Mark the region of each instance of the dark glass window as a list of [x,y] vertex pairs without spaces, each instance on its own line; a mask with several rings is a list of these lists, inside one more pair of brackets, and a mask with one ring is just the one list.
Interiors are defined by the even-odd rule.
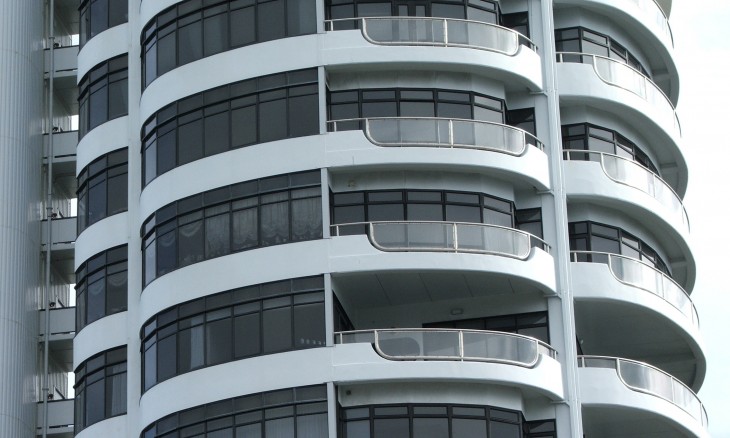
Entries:
[[127,410],[127,347],[119,347],[98,354],[84,361],[75,371],[75,420],[74,424],[75,434],[95,423],[116,416],[126,414]]
[[139,333],[142,340],[143,387],[145,391],[161,381],[200,368],[250,357],[287,351],[320,347],[325,345],[324,281],[322,276],[293,279],[240,288],[183,303],[163,311],[147,321]]
[[564,158],[572,160],[593,161],[601,161],[600,154],[581,153],[581,150],[600,152],[616,155],[632,160],[643,166],[656,175],[661,176],[657,167],[649,157],[636,145],[618,132],[596,125],[584,123],[585,124],[562,125],[562,138],[564,153]]
[[128,18],[128,5],[127,0],[82,0],[79,8],[80,16],[80,22],[79,43],[80,47],[84,46],[88,40],[107,29],[127,22]]
[[471,330],[484,330],[504,332],[520,334],[533,337],[546,343],[550,343],[549,333],[548,316],[548,312],[533,312],[529,313],[496,316],[479,318],[428,323],[422,325],[426,328],[447,328]]
[[127,55],[122,55],[103,62],[95,66],[82,79],[79,84],[79,138],[85,136],[88,132],[101,124],[118,117],[128,114],[128,60]]
[[[354,90],[328,91],[328,120],[337,120],[376,117],[432,117],[469,119],[501,123],[508,121],[506,117],[507,111],[503,100],[468,91],[425,89],[352,89]],[[337,130],[363,129],[360,123],[356,121],[351,123],[343,122],[337,124]],[[534,121],[525,116],[521,118],[516,117],[517,122],[529,127],[530,120],[534,128]]]
[[171,414],[156,421],[145,428],[140,438],[159,438],[202,436],[221,438],[244,437],[259,438],[324,438],[328,437],[327,412],[327,393],[325,384],[259,393],[214,402]]
[[209,0],[203,3],[199,0],[186,0],[161,12],[146,25],[141,37],[142,51],[143,89],[159,76],[177,67],[217,53],[256,43],[283,38],[316,33],[316,0]]
[[[470,437],[515,438],[547,437],[554,436],[555,420],[546,420],[526,422],[521,412],[485,406],[465,405],[423,404],[408,404],[406,405],[375,405],[340,408],[339,419],[339,435],[344,438],[383,438],[404,437],[455,438]],[[553,431],[552,435],[534,434]]]
[[289,138],[319,134],[319,102],[316,68],[260,77],[208,90],[177,101],[156,112],[145,124],[142,129],[143,169],[143,184],[146,185],[158,176],[178,166],[209,156],[254,144]]
[[[527,214],[515,209],[513,202],[480,193],[415,190],[390,190],[386,191],[370,191],[331,193],[331,224],[379,221],[438,221],[484,223],[509,227],[517,225],[522,229],[522,224],[515,221],[516,218],[524,218]],[[530,209],[531,226],[523,226],[528,232],[539,231],[541,237],[541,209]],[[340,227],[340,235],[361,234],[366,232],[364,225],[354,225],[347,227]]]
[[107,250],[95,255],[84,262],[76,272],[76,331],[79,331],[92,322],[100,318],[127,310],[127,244]]
[[[556,38],[556,52],[573,52],[582,53],[607,57],[617,60],[626,64],[637,70],[645,76],[651,79],[652,76],[636,57],[615,40],[608,36],[588,29],[583,27],[557,29],[555,32]],[[563,55],[563,62],[585,62],[592,63],[591,57],[582,57],[579,55]]]
[[[499,2],[490,0],[429,0],[407,1],[394,0],[390,1],[356,0],[326,0],[325,5],[327,19],[338,19],[364,17],[405,16],[431,17],[465,19],[493,24],[501,24],[500,17]],[[357,21],[342,21],[334,23],[334,30],[352,29],[357,27]]]
[[127,199],[128,149],[124,148],[107,154],[97,159],[84,168],[77,178],[78,185],[77,196],[78,200],[77,231],[79,234],[87,227],[104,218],[127,210]]
[[245,182],[212,190],[177,201],[160,209],[146,220],[141,230],[143,245],[144,286],[156,278],[178,268],[212,258],[259,247],[301,241],[318,239],[322,237],[322,209],[319,170],[302,173],[283,175]]
[[[671,277],[672,275],[667,264],[661,258],[654,249],[641,240],[620,228],[593,222],[587,221],[583,222],[573,222],[569,224],[570,250],[579,252],[574,254],[573,260],[579,262],[608,263],[608,255],[599,253],[618,254],[640,260],[650,265]],[[583,251],[593,251],[588,253]]]

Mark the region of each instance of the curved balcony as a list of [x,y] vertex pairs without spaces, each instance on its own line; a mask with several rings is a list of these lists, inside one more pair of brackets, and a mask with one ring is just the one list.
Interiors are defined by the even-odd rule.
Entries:
[[671,127],[670,135],[676,134],[677,138],[681,136],[681,126],[673,105],[670,100],[658,86],[650,79],[637,70],[622,62],[602,56],[583,53],[569,52],[557,52],[556,57],[558,63],[577,63],[590,65],[598,79],[607,85],[621,89],[639,97],[649,105],[660,119],[654,122],[662,126]]
[[589,251],[571,251],[571,262],[590,262],[607,264],[612,275],[619,282],[632,287],[638,288],[651,293],[663,299],[687,317],[692,323],[694,327],[699,328],[699,316],[694,304],[684,289],[671,278],[647,263],[630,257],[610,253]]
[[531,368],[537,365],[540,355],[556,359],[557,353],[551,346],[539,340],[527,336],[502,332],[475,330],[441,329],[382,329],[339,332],[335,333],[335,344],[371,343],[378,354],[385,359],[397,361],[411,361],[416,360],[490,362],[513,365]]
[[367,233],[370,242],[376,249],[386,252],[442,252],[484,254],[495,255],[525,260],[529,257],[533,245],[549,253],[549,245],[539,238],[524,231],[496,225],[452,222],[404,221],[385,221],[381,222],[366,222],[331,225],[332,235],[336,236]]
[[669,40],[674,47],[674,40],[668,16],[656,0],[630,0],[639,9],[647,15],[652,17],[652,22]]
[[672,215],[680,220],[688,231],[690,227],[688,215],[680,197],[669,184],[647,168],[632,160],[617,155],[595,151],[581,150],[563,150],[564,160],[569,161],[575,160],[580,161],[599,161],[606,176],[617,183],[638,189],[654,198],[667,208]]
[[325,27],[327,31],[332,31],[346,29],[352,29],[353,24],[362,31],[362,35],[368,42],[378,45],[403,45],[470,48],[497,52],[510,56],[517,55],[521,44],[536,52],[536,46],[526,37],[511,29],[488,23],[470,20],[426,17],[362,17],[331,20],[325,21]]
[[384,117],[380,118],[369,118],[334,120],[328,122],[328,132],[336,132],[361,128],[368,140],[376,146],[387,147],[415,147],[460,148],[499,152],[515,156],[523,156],[531,146],[543,151],[545,146],[532,135],[521,129],[498,123],[474,120],[427,117]]
[[[606,381],[606,375],[601,373],[602,378],[592,372],[590,376],[582,373],[581,382],[584,407],[588,405],[615,404],[622,404],[639,409],[658,412],[696,434],[702,436],[706,435],[706,430],[708,423],[707,413],[702,403],[692,390],[674,377],[650,365],[640,362],[620,358],[599,356],[578,356],[578,368],[593,369],[615,370],[619,382],[630,391],[659,398],[677,408],[679,413],[688,415],[696,424],[690,424],[682,418],[674,415],[668,409],[656,409],[655,404],[640,397],[636,398],[624,397],[609,389],[610,383]],[[587,394],[589,388],[595,390]]]

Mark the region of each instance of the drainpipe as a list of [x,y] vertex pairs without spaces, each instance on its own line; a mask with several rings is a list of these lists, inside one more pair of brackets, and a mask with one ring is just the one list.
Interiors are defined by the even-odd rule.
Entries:
[[54,89],[54,75],[55,71],[54,52],[55,39],[54,32],[54,19],[55,9],[54,0],[49,0],[48,14],[49,18],[48,38],[49,42],[49,58],[48,117],[47,184],[46,219],[47,235],[45,269],[45,289],[43,294],[44,316],[43,378],[41,395],[43,404],[43,419],[42,438],[47,438],[48,424],[48,399],[50,395],[49,380],[49,352],[50,318],[51,276],[52,222],[51,224],[53,185],[53,111]]

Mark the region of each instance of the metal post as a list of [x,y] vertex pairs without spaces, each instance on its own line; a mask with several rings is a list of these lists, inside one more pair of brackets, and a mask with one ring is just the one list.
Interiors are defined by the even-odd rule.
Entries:
[[42,389],[43,415],[43,422],[42,437],[46,438],[48,429],[48,398],[50,394],[49,381],[49,348],[50,316],[51,262],[52,232],[52,225],[51,221],[52,211],[53,179],[53,111],[54,89],[54,72],[55,68],[54,55],[55,38],[54,33],[54,17],[55,7],[54,0],[49,0],[48,14],[49,24],[49,52],[48,101],[48,126],[47,177],[46,221],[47,233],[45,267],[45,286],[43,296],[44,316],[43,379]]

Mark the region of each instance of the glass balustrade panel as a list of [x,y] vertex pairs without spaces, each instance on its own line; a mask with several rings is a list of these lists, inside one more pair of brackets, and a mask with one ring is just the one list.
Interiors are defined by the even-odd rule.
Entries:
[[620,374],[626,384],[633,388],[647,391],[666,399],[672,402],[674,390],[674,383],[671,377],[653,368],[640,364],[621,360],[619,363]]
[[345,333],[338,335],[336,339],[340,339],[340,344],[365,343],[375,343],[375,335],[373,331],[364,331],[366,332]]
[[619,280],[630,285],[641,288],[662,296],[662,275],[649,266],[635,260],[623,257],[610,256],[610,265],[613,272]]
[[376,144],[413,146],[422,145],[443,145],[448,146],[450,142],[449,120],[439,119],[371,119],[367,121],[369,138]]
[[617,181],[633,187],[653,196],[654,190],[654,175],[646,169],[637,164],[622,158],[603,154],[603,165],[608,176]]
[[685,386],[675,379],[673,382],[674,403],[681,407],[697,419],[702,419],[702,406],[698,398]]
[[408,19],[388,18],[384,19],[374,18],[364,18],[365,26],[365,32],[368,38],[377,43],[388,44],[407,43],[429,45],[443,45],[445,42],[445,36],[443,20],[425,19]]
[[445,223],[374,223],[372,226],[372,237],[375,243],[384,248],[389,249],[453,249],[453,224]]
[[529,236],[525,234],[510,229],[486,225],[456,224],[457,229],[458,249],[480,252],[512,255],[516,257],[525,257],[529,254],[530,248]]
[[599,76],[605,81],[613,85],[618,86],[634,93],[645,99],[649,100],[646,90],[646,78],[642,75],[625,64],[605,58],[599,57],[594,57],[595,68]]
[[463,332],[464,352],[464,357],[479,360],[495,360],[516,362],[526,364],[531,364],[535,362],[538,354],[536,341],[525,338],[494,333]]

